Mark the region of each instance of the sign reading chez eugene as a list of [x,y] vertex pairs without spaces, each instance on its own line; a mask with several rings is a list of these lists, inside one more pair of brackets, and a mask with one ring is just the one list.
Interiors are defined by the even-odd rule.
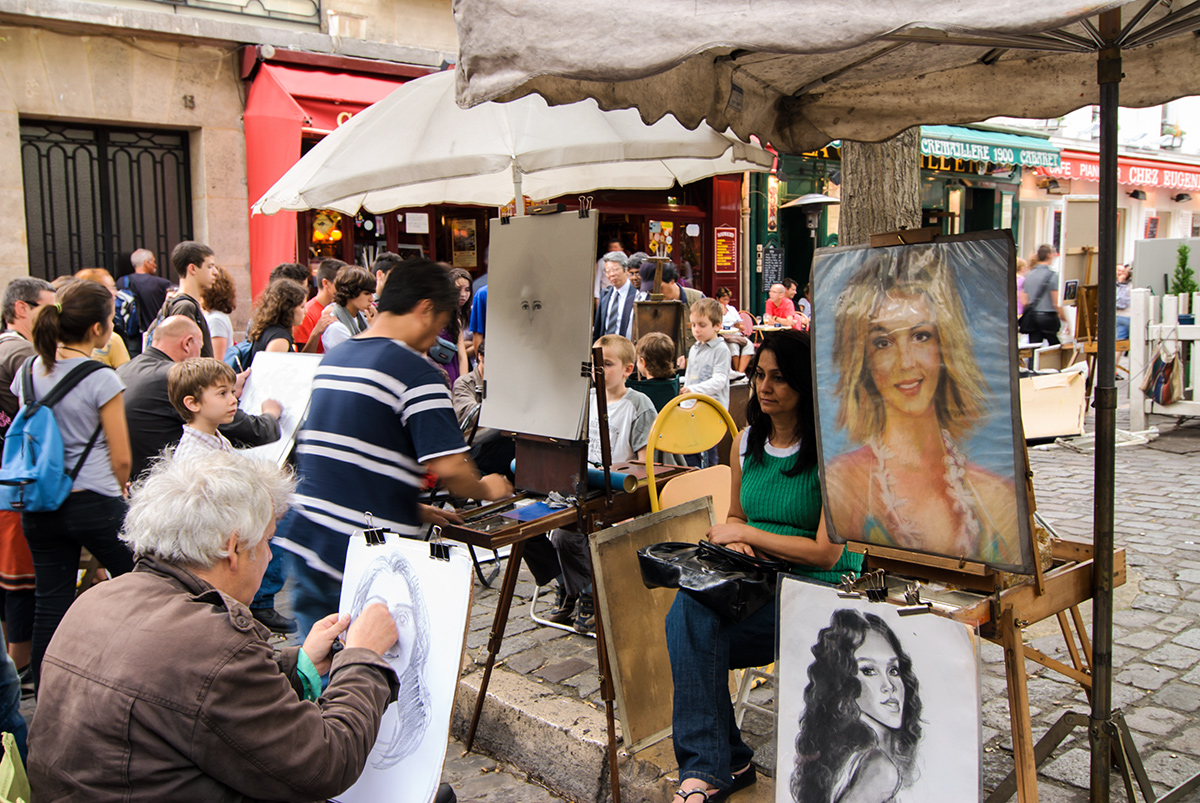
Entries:
[[[1196,191],[1200,190],[1200,166],[1174,164],[1140,159],[1129,159],[1119,156],[1118,184],[1132,185]],[[1063,152],[1060,167],[1040,167],[1035,171],[1038,175],[1056,178],[1065,178],[1098,183],[1100,171],[1098,159],[1095,155]]]

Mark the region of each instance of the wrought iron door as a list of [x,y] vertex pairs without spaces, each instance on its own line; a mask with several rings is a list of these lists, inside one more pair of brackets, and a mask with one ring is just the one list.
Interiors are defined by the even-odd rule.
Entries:
[[175,131],[142,130],[23,120],[20,126],[30,276],[50,279],[88,267],[104,267],[119,276],[130,271],[129,256],[136,249],[146,247],[155,253],[165,275],[170,249],[180,241],[192,238],[190,170],[187,133]]

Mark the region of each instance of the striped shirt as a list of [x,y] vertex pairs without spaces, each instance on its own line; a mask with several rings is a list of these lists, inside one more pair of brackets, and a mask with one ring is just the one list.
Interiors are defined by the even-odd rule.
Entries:
[[468,451],[453,411],[450,393],[439,371],[403,342],[382,338],[352,339],[325,355],[315,377],[308,415],[298,435],[296,452],[299,481],[291,512],[280,523],[273,543],[299,556],[311,567],[340,581],[350,535],[366,527],[365,513],[370,512],[374,524],[407,537],[419,534],[418,498],[424,487],[425,464],[432,459]]

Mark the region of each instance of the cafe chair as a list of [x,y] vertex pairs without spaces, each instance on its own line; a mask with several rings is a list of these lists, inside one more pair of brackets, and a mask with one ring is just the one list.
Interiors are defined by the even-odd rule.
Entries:
[[[716,446],[727,432],[736,437],[737,427],[727,409],[716,400],[702,394],[689,393],[678,396],[666,404],[656,418],[649,435],[646,454],[647,481],[652,513],[662,508],[655,478],[655,450],[676,454],[696,454]],[[725,491],[725,513],[728,509],[729,479],[726,474]]]

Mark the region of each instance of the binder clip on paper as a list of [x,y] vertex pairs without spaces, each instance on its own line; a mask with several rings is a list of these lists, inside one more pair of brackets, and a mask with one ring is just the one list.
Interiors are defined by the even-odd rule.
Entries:
[[387,530],[381,527],[374,527],[372,514],[369,511],[364,513],[364,520],[368,526],[362,531],[368,546],[385,546]]
[[436,560],[449,561],[451,545],[441,537],[442,530],[441,526],[436,525],[431,529],[430,538],[430,558]]

